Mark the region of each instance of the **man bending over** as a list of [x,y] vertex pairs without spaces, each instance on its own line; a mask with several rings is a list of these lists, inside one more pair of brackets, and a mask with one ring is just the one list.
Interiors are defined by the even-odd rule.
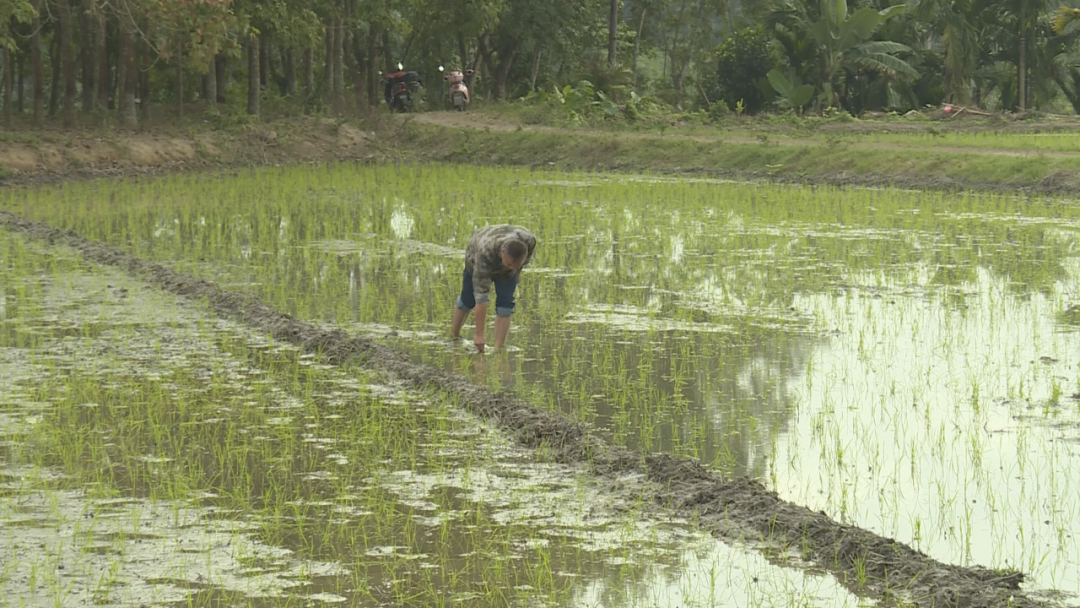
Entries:
[[457,338],[469,312],[475,308],[476,329],[473,342],[481,354],[485,348],[485,323],[492,283],[496,291],[495,347],[500,349],[504,344],[510,328],[510,318],[514,309],[514,294],[522,267],[531,259],[536,245],[536,237],[525,228],[504,224],[480,228],[471,238],[466,250],[462,289],[453,313],[451,336]]

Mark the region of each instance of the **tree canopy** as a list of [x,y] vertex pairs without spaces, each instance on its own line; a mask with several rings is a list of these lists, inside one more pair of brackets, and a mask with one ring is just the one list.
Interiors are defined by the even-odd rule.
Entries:
[[182,114],[185,107],[239,118],[271,112],[350,112],[381,103],[380,76],[400,63],[418,72],[426,85],[426,108],[446,106],[438,68],[475,70],[468,83],[476,100],[562,99],[584,81],[595,105],[606,110],[646,100],[688,110],[721,104],[738,111],[901,111],[952,102],[1005,111],[1080,111],[1080,8],[1046,0],[766,0],[408,0],[6,0],[0,3],[0,68],[6,124],[20,116],[56,115],[69,124],[77,120],[132,125],[148,118],[154,105]]

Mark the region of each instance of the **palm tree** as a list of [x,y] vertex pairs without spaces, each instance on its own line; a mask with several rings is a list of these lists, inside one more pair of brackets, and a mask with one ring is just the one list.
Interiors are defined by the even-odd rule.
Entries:
[[1031,87],[1028,78],[1030,71],[1029,59],[1034,55],[1035,45],[1040,16],[1046,13],[1050,7],[1050,0],[1009,0],[1000,5],[1000,10],[1003,21],[1011,19],[1015,24],[1015,30],[1018,37],[1017,48],[1018,52],[1016,68],[1017,80],[1017,111],[1024,112],[1028,106],[1027,101]]
[[1080,8],[1058,7],[1052,25],[1052,31],[1057,35],[1050,40],[1046,50],[1050,56],[1050,77],[1070,102],[1075,112],[1080,113],[1080,50],[1077,45],[1080,40],[1080,27],[1075,27],[1080,21]]
[[1053,31],[1058,34],[1063,34],[1072,29],[1072,25],[1080,21],[1080,8],[1060,7],[1056,10],[1053,25]]
[[940,48],[944,64],[943,82],[945,91],[945,101],[956,103],[967,103],[971,101],[970,81],[978,65],[980,30],[977,20],[980,7],[975,0],[919,0],[915,7],[915,17],[921,21],[930,24],[932,35],[937,38],[935,46]]

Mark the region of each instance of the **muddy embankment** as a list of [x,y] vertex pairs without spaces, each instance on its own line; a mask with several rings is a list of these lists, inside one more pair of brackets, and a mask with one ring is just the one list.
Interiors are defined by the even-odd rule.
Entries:
[[[214,171],[256,166],[343,162],[443,162],[478,165],[708,177],[785,184],[902,188],[951,192],[964,190],[1025,195],[1073,196],[1080,188],[1080,153],[1072,151],[929,145],[924,148],[861,140],[862,133],[938,133],[934,125],[953,132],[1059,132],[1069,126],[1059,122],[967,126],[883,121],[824,125],[820,130],[846,139],[834,144],[785,127],[744,124],[746,128],[759,129],[757,137],[732,135],[720,129],[705,129],[704,134],[574,128],[527,124],[490,113],[426,112],[402,116],[374,113],[351,120],[299,116],[216,129],[201,122],[184,128],[168,125],[135,134],[102,128],[70,131],[19,131],[0,139],[0,184],[31,185],[86,179]],[[873,160],[855,164],[854,158]]]
[[476,415],[489,420],[526,446],[545,449],[561,461],[584,463],[596,474],[625,485],[628,480],[647,478],[654,500],[681,515],[695,517],[702,526],[725,540],[745,540],[787,551],[810,566],[830,572],[857,594],[924,607],[1029,607],[1050,605],[1019,590],[1023,574],[945,564],[905,545],[863,529],[838,523],[824,514],[785,501],[755,481],[744,478],[726,479],[704,468],[699,462],[661,454],[636,452],[607,443],[585,427],[556,413],[532,408],[505,393],[495,393],[458,375],[413,362],[405,355],[367,338],[349,336],[339,329],[320,327],[271,308],[252,297],[223,290],[213,284],[64,231],[0,210],[0,227],[78,251],[89,261],[119,267],[174,294],[207,301],[216,314],[236,320],[317,354],[334,364],[354,363],[386,373],[417,389],[436,390]]

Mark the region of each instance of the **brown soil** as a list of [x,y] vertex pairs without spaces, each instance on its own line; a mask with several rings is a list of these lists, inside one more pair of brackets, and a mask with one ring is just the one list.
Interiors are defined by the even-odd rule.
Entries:
[[[410,141],[409,123],[453,130],[546,132],[606,142],[613,137],[629,140],[674,139],[701,142],[807,147],[830,145],[782,125],[755,126],[754,120],[745,121],[747,128],[778,136],[760,139],[734,135],[639,132],[529,125],[483,112],[428,112],[403,116],[375,113],[354,124],[331,118],[295,117],[216,130],[203,122],[183,126],[163,125],[146,132],[127,132],[114,129],[88,129],[69,131],[15,131],[0,140],[0,184],[29,185],[75,179],[198,171],[240,166],[296,164],[341,161],[431,160],[485,163],[490,155],[479,149],[473,158],[458,158],[454,142]],[[1074,193],[1080,185],[1080,172],[1060,172],[1034,183],[980,183],[938,175],[868,175],[847,173],[756,173],[717,167],[652,169],[673,174],[698,174],[737,179],[761,179],[774,182],[944,190],[976,190],[1053,194]],[[1078,128],[1080,121],[1061,119],[1034,124],[1021,122],[973,123],[962,121],[934,121],[933,126],[940,131],[1023,130],[1061,131]],[[875,121],[871,123],[823,124],[818,130],[853,135],[868,131],[912,132],[926,129],[928,123],[908,123],[901,121]],[[1080,158],[1080,153],[935,146],[934,151],[971,155],[1025,157]],[[557,167],[613,171],[641,171],[644,167],[625,166],[592,151],[589,158],[564,159]],[[898,144],[845,139],[842,146],[856,148],[918,151]],[[528,163],[523,159],[491,162]]]
[[1019,608],[1050,605],[1019,590],[1023,573],[944,564],[899,542],[856,527],[841,524],[820,513],[785,501],[755,481],[744,478],[725,479],[695,461],[654,453],[642,453],[609,444],[580,424],[553,412],[532,408],[505,393],[494,393],[458,375],[413,362],[405,355],[364,337],[350,337],[335,327],[321,327],[273,309],[252,297],[222,290],[213,283],[176,272],[166,266],[131,256],[117,249],[0,210],[0,225],[53,244],[71,247],[93,262],[117,266],[176,295],[207,300],[217,315],[232,318],[317,354],[334,364],[359,364],[395,376],[414,388],[439,391],[474,414],[491,421],[526,446],[547,449],[559,459],[587,464],[595,473],[623,484],[639,476],[651,482],[654,500],[692,518],[721,538],[757,542],[788,551],[816,568],[830,572],[857,594],[871,596],[891,604],[900,599],[908,605],[927,607],[961,606],[966,608],[1012,606]]
[[87,178],[136,175],[250,165],[287,164],[380,158],[379,145],[373,133],[335,119],[299,117],[221,130],[211,129],[207,124],[197,129],[166,126],[155,132],[128,132],[112,129],[90,129],[67,131],[17,131],[0,143],[0,178],[17,185]]

